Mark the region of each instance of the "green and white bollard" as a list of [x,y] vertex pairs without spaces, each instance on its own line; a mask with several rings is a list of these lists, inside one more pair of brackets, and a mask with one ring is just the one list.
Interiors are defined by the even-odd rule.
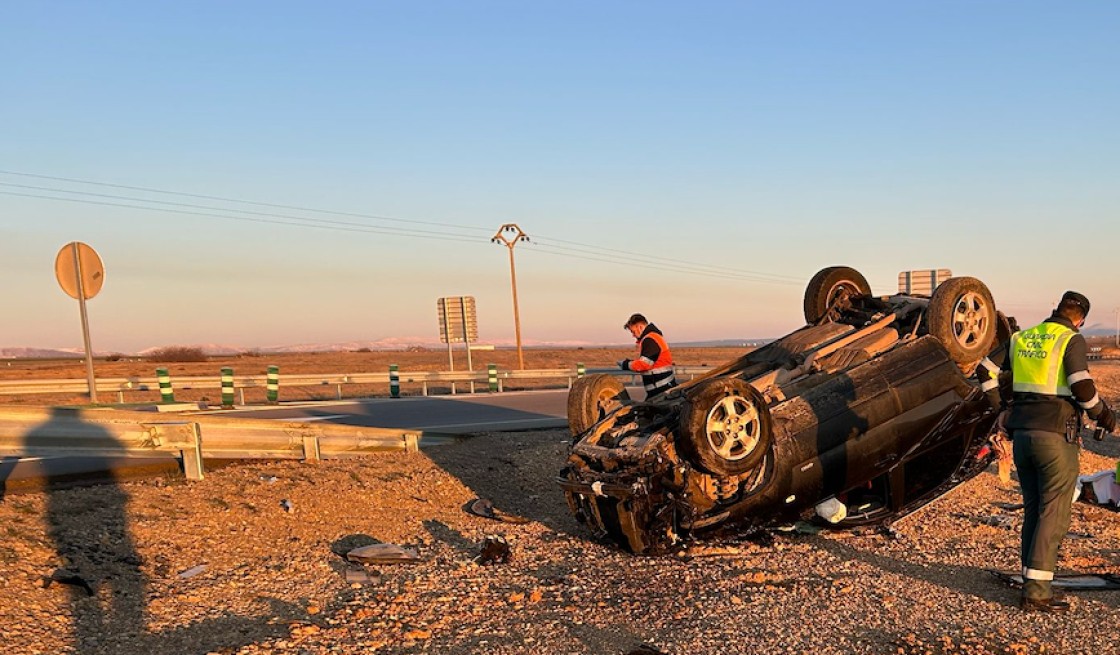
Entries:
[[158,384],[161,396],[161,402],[174,402],[174,395],[171,380],[168,369],[164,368],[157,368],[156,372],[157,374]]
[[390,380],[389,383],[390,393],[392,398],[398,398],[400,395],[399,368],[397,364],[390,364],[389,369]]
[[586,369],[584,363],[577,363],[576,369],[577,373],[577,377],[583,378],[586,373]]
[[278,404],[279,378],[279,367],[274,365],[268,367],[267,372],[266,392],[268,404]]
[[498,390],[497,368],[495,364],[488,364],[488,383],[490,392],[497,392]]
[[234,405],[234,388],[233,369],[228,367],[221,368],[221,405],[223,409],[232,409]]

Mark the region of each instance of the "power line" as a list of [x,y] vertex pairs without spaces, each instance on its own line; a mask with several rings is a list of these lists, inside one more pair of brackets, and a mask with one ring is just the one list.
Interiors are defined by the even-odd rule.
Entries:
[[[387,221],[409,225],[425,225],[453,229],[461,233],[372,225],[354,222],[236,208],[214,206],[77,190],[2,182],[0,186],[52,193],[103,198],[126,203],[0,191],[4,195],[143,210],[298,227],[307,227],[463,242],[476,242],[480,239],[460,232],[485,229],[440,222],[405,219],[353,212],[338,211],[238,199],[234,198],[23,172],[0,170],[0,174],[200,199],[221,203],[232,203],[378,221]],[[551,237],[531,242],[534,250],[555,256],[568,257],[645,269],[771,284],[802,284],[800,277],[737,269],[633,252]],[[171,209],[167,207],[177,207],[190,209]]]
[[43,175],[23,172],[0,170],[0,174],[51,180],[161,194],[251,205],[333,215],[372,219],[410,224],[419,224],[464,229],[477,230],[483,233],[489,233],[488,229],[484,228],[437,222],[389,217],[367,214],[304,207],[292,205],[270,203],[217,196],[159,189],[148,187],[126,185],[64,177]]
[[396,236],[479,243],[477,239],[433,234],[416,234],[414,230],[406,231],[401,228],[362,226],[349,227],[338,225],[323,225],[245,216],[234,216],[167,208],[157,208],[137,205],[72,198],[65,198],[5,191],[0,191],[0,195],[33,198],[102,206],[157,211],[188,215],[235,220],[250,222],[352,232],[384,234]]
[[[340,226],[362,228],[370,228],[396,231],[403,235],[410,234],[417,232],[442,236],[448,236],[443,232],[436,232],[414,228],[408,231],[402,228],[374,226],[346,221],[305,217],[241,209],[232,209],[170,201],[156,200],[111,194],[104,194],[86,191],[76,191],[47,187],[0,182],[0,186],[57,193],[61,193],[161,205],[217,211],[299,221],[306,223],[308,227],[330,226]],[[163,207],[153,207],[152,209],[163,211]],[[453,235],[471,239],[468,235]],[[227,216],[232,219],[238,216]]]

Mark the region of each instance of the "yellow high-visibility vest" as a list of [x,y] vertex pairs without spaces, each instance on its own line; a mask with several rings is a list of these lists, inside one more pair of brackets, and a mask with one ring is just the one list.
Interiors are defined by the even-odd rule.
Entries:
[[1013,391],[1034,393],[1058,396],[1071,396],[1064,364],[1064,357],[1067,346],[1075,331],[1059,323],[1045,322],[1035,327],[1012,334],[1010,354],[1013,378]]

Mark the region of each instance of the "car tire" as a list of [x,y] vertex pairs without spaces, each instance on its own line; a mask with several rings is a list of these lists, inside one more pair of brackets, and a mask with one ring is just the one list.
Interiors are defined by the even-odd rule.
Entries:
[[927,328],[929,334],[937,337],[964,373],[971,373],[977,363],[991,351],[1000,323],[992,296],[986,285],[978,279],[970,277],[955,277],[945,281],[934,290],[928,307]]
[[714,379],[689,391],[681,413],[681,425],[686,441],[685,448],[695,465],[712,474],[726,476],[742,474],[752,470],[762,461],[770,447],[772,437],[770,413],[765,400],[759,392],[747,383],[737,378]]
[[836,266],[823,269],[813,276],[806,288],[804,299],[804,316],[807,324],[815,324],[827,316],[831,322],[837,318],[839,311],[849,304],[851,296],[871,295],[870,286],[863,275],[850,267]]
[[567,408],[568,423],[572,436],[579,435],[614,410],[630,402],[629,396],[621,380],[609,374],[593,374],[576,379],[568,393]]

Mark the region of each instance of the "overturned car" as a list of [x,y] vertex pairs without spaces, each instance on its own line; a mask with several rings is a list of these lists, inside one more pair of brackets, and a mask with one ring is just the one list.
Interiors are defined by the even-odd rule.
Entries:
[[620,380],[609,374],[588,375],[574,383],[568,398],[568,416],[574,444],[558,480],[574,516],[601,536],[634,553],[661,552],[688,537],[726,525],[745,530],[807,516],[822,517],[840,528],[888,522],[913,511],[985,469],[995,456],[986,442],[997,416],[971,377],[977,363],[1011,332],[1008,319],[998,312],[987,286],[973,277],[948,278],[928,295],[902,294],[874,297],[863,275],[848,267],[829,267],[812,277],[804,296],[805,327],[646,402],[631,402]]

